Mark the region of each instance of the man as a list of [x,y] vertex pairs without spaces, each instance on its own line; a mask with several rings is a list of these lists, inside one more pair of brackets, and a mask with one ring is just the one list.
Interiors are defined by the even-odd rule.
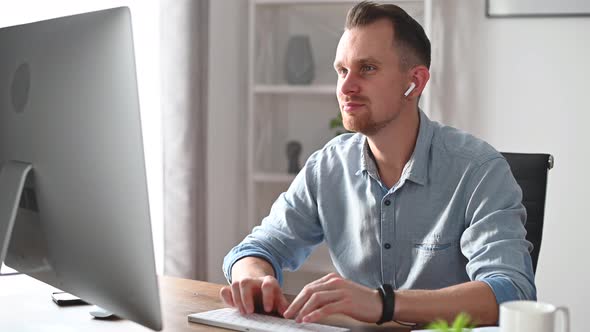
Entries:
[[[299,322],[313,322],[333,313],[342,313],[362,321],[380,323],[391,320],[422,323],[441,318],[451,320],[460,312],[467,312],[478,324],[495,324],[498,319],[498,304],[508,300],[537,298],[530,252],[532,246],[525,238],[525,210],[521,202],[521,192],[504,158],[488,144],[459,130],[431,121],[418,108],[418,100],[430,76],[430,43],[421,26],[398,6],[361,2],[349,11],[344,32],[337,48],[334,67],[338,75],[337,95],[345,128],[358,133],[339,136],[311,156],[288,190],[277,199],[268,218],[225,257],[224,271],[232,286],[222,288],[220,296],[228,305],[236,307],[243,313],[253,313],[255,298],[261,298],[266,311],[274,310]],[[289,306],[280,289],[283,269],[294,270],[300,266],[314,247],[325,240],[339,274],[331,274],[307,285]]]

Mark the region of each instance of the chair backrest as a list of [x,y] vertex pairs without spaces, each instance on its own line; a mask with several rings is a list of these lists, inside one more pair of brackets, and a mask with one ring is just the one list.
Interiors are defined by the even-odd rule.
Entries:
[[536,270],[542,239],[545,205],[547,180],[548,170],[553,167],[553,157],[549,154],[502,153],[508,162],[514,176],[522,191],[523,195],[522,202],[526,209],[527,213],[527,220],[525,226],[527,232],[526,239],[532,243],[534,247],[531,253],[534,272]]

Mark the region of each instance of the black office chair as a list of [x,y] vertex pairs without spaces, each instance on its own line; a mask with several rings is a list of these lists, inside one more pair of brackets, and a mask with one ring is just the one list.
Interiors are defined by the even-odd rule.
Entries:
[[526,239],[532,243],[534,247],[531,253],[533,266],[533,270],[536,271],[537,263],[541,245],[542,238],[545,206],[547,179],[548,170],[552,168],[554,163],[553,156],[548,154],[503,153],[502,154],[506,159],[518,184],[519,184],[522,190],[523,196],[522,202],[526,209],[527,213],[527,220],[525,226],[527,232]]

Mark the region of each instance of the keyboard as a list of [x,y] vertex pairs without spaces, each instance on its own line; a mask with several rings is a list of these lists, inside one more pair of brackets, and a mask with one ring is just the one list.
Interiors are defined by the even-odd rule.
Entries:
[[342,332],[349,331],[349,329],[313,323],[297,323],[293,320],[272,316],[257,314],[242,315],[236,308],[225,308],[187,315],[189,322],[199,323],[238,331],[255,332],[307,332],[311,331],[320,332]]

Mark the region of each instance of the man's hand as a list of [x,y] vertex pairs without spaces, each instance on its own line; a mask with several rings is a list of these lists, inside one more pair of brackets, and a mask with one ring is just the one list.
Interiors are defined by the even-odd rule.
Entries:
[[288,303],[282,292],[279,284],[277,280],[274,276],[274,271],[271,265],[266,260],[256,257],[245,257],[235,262],[231,270],[232,282],[231,286],[223,287],[220,291],[220,296],[227,305],[233,307],[238,308],[242,314],[253,313],[256,308],[256,304],[262,303],[265,312],[270,312],[277,311],[281,316],[288,306]]
[[382,312],[382,301],[378,291],[344,279],[335,273],[331,273],[305,286],[299,294],[284,313],[284,317],[289,319],[294,318],[298,322],[315,322],[327,316],[339,313],[344,314],[358,320],[372,323],[376,322],[380,319]]
[[266,276],[262,277],[248,277],[237,280],[233,280],[231,286],[226,286],[221,289],[220,295],[224,302],[229,306],[238,308],[242,314],[249,314],[255,312],[255,305],[256,301],[261,299],[265,312],[271,312],[275,310],[282,315],[288,306],[288,303],[282,292],[278,282],[273,276]]

